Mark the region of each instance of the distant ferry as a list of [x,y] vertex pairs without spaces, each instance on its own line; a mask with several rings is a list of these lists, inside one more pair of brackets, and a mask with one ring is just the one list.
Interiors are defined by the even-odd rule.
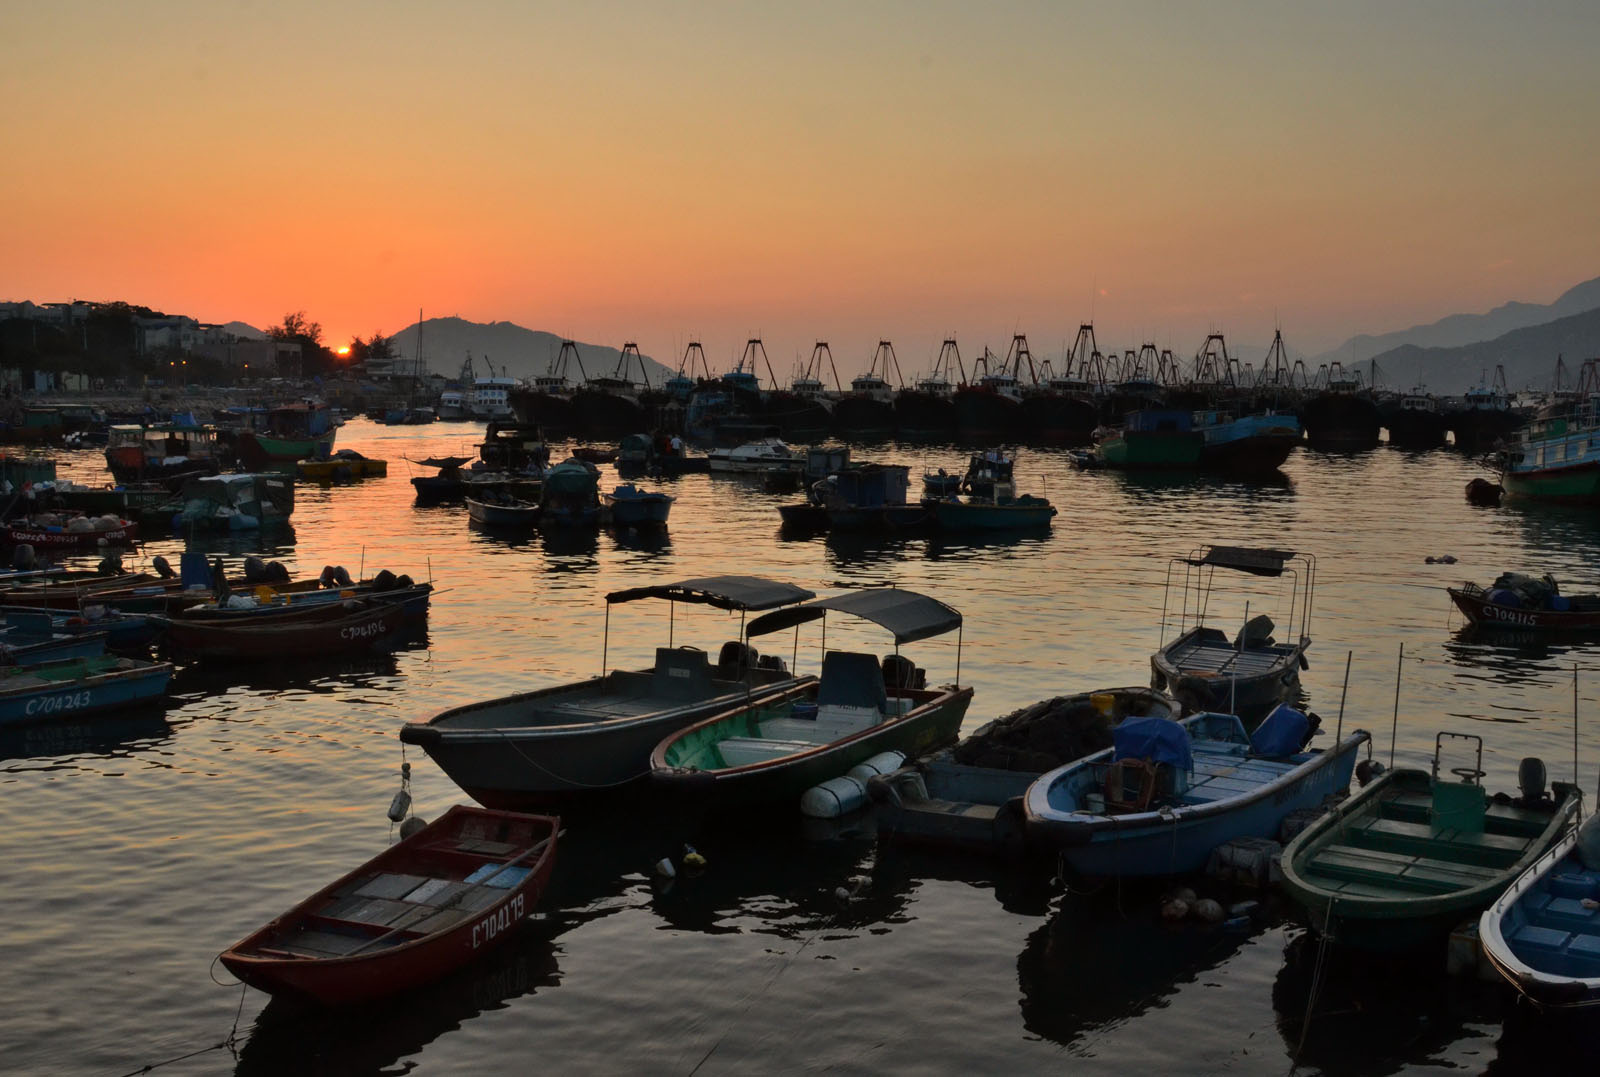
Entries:
[[467,410],[474,419],[487,421],[512,419],[516,415],[509,402],[509,392],[518,384],[516,379],[506,376],[493,376],[476,378],[467,398]]
[[445,390],[440,397],[437,413],[440,420],[450,421],[470,419],[472,417],[468,409],[466,398],[467,393],[461,390]]

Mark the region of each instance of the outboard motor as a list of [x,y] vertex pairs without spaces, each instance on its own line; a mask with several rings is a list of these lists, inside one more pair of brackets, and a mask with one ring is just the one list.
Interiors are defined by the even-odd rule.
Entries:
[[170,579],[175,577],[176,573],[166,558],[160,555],[156,555],[152,560],[152,567],[162,579]]
[[787,673],[788,669],[786,662],[780,656],[772,654],[758,656],[757,668],[782,673]]
[[96,570],[103,575],[120,575],[126,572],[122,562],[121,555],[116,553],[110,553],[99,562]]
[[396,589],[398,583],[396,575],[389,570],[385,569],[377,573],[372,582],[371,589],[376,592],[386,592]]
[[259,556],[251,555],[245,558],[243,564],[244,578],[247,583],[255,584],[266,581],[266,564]]
[[218,605],[225,604],[231,594],[231,588],[225,574],[222,558],[218,557],[213,562],[211,568],[211,576],[213,596]]
[[917,668],[912,661],[898,654],[889,654],[882,657],[881,668],[886,686],[890,688],[917,689],[924,687],[925,681],[925,672]]
[[1521,795],[1521,802],[1525,807],[1544,803],[1548,798],[1546,786],[1548,774],[1546,765],[1538,757],[1526,757],[1521,760],[1518,770],[1518,784]]
[[1355,769],[1355,776],[1359,786],[1364,788],[1384,773],[1386,769],[1382,763],[1374,759],[1369,758],[1359,762]]
[[729,640],[724,643],[719,652],[717,667],[717,675],[720,680],[742,680],[752,666],[756,664],[759,656],[755,649],[739,641]]
[[18,545],[13,552],[12,567],[18,570],[29,570],[37,567],[38,563],[34,548],[31,544],[22,543]]

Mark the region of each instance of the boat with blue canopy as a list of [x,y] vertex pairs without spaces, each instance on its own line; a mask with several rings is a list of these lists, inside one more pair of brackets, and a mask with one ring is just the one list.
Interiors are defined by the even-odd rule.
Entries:
[[[803,792],[882,752],[895,751],[916,756],[954,739],[972,698],[972,688],[958,687],[961,613],[929,596],[897,588],[873,588],[824,598],[764,614],[750,623],[747,634],[752,638],[825,618],[830,610],[873,622],[893,634],[896,651],[882,660],[863,652],[824,650],[820,677],[800,682],[762,701],[744,704],[702,720],[663,739],[650,755],[654,784],[698,808],[788,802],[796,807]],[[927,689],[925,673],[899,654],[901,645],[957,631],[956,684]]]
[[1165,718],[1128,717],[1113,730],[1114,746],[1040,776],[1025,793],[1024,808],[1028,839],[1058,852],[1065,868],[1086,876],[1164,876],[1200,871],[1216,847],[1242,837],[1275,837],[1284,818],[1294,810],[1319,806],[1326,797],[1347,791],[1360,745],[1371,743],[1366,731],[1356,730],[1326,750],[1304,750],[1315,730],[1305,715],[1284,706],[1249,736],[1238,716],[1205,712],[1175,722]]
[[[600,676],[447,709],[424,722],[406,724],[399,733],[403,743],[421,746],[457,785],[485,806],[510,808],[617,791],[648,773],[651,750],[671,732],[736,705],[751,706],[779,694],[800,682],[777,656],[760,656],[745,642],[744,617],[750,612],[774,610],[814,597],[812,591],[755,576],[719,576],[625,589],[608,593]],[[638,670],[607,670],[610,607],[642,599],[661,599],[672,609],[667,645],[656,649],[654,666]],[[679,605],[701,605],[741,615],[739,636],[724,643],[715,663],[698,647],[675,645],[675,613]]]

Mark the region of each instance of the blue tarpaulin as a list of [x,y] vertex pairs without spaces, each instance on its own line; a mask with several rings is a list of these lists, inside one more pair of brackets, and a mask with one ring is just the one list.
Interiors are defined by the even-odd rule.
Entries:
[[1279,704],[1257,728],[1251,739],[1251,749],[1254,754],[1271,758],[1287,757],[1300,751],[1305,743],[1310,726],[1308,717],[1304,713],[1284,704]]
[[1131,716],[1125,719],[1113,729],[1114,761],[1129,758],[1148,759],[1157,763],[1166,763],[1184,771],[1193,770],[1191,744],[1188,731],[1178,723],[1169,719]]

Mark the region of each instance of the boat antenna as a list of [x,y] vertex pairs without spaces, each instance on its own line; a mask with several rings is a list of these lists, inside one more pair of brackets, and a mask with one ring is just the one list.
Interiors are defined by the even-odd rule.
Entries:
[[1337,722],[1335,744],[1342,740],[1342,723],[1348,688],[1348,683],[1353,651],[1347,651],[1347,662],[1344,677]]
[[1404,645],[1403,641],[1399,644],[1393,717],[1391,735],[1390,769],[1393,770],[1395,753],[1395,744],[1397,733],[1399,694],[1400,695],[1401,672],[1403,664]]
[[[1579,706],[1578,691],[1578,665],[1574,662],[1573,683],[1573,749],[1574,771],[1574,786],[1580,788],[1578,742],[1578,710]],[[1581,814],[1582,807],[1580,794],[1579,805],[1579,811]]]

